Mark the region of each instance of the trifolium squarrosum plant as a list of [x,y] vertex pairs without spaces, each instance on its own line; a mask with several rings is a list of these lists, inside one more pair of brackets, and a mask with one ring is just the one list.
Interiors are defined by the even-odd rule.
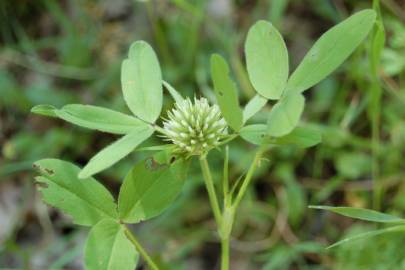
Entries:
[[[162,213],[181,192],[183,184],[187,179],[187,168],[191,161],[198,160],[217,228],[217,239],[221,246],[220,266],[224,270],[228,270],[231,258],[230,241],[235,215],[262,159],[272,148],[291,144],[301,147],[311,147],[321,142],[321,131],[299,123],[305,104],[304,91],[311,88],[331,73],[360,45],[374,25],[376,15],[373,10],[363,10],[351,16],[326,32],[318,39],[295,70],[290,74],[287,48],[282,36],[270,22],[260,20],[251,27],[246,37],[244,54],[248,76],[256,94],[245,106],[241,107],[238,98],[238,85],[233,81],[230,69],[225,59],[217,54],[212,55],[210,62],[211,75],[216,102],[209,102],[197,92],[194,97],[184,97],[171,85],[163,79],[158,59],[152,47],[144,41],[136,41],[130,46],[128,56],[121,64],[121,80],[123,97],[132,115],[92,105],[71,104],[58,108],[51,105],[39,105],[32,108],[33,113],[61,119],[82,127],[118,135],[118,139],[93,156],[82,169],[70,162],[57,159],[45,159],[37,161],[34,165],[38,172],[36,180],[44,201],[69,215],[75,224],[91,227],[85,246],[84,259],[86,269],[133,270],[141,257],[150,269],[159,269],[159,263],[144,248],[128,225],[148,220]],[[155,133],[162,144],[143,148],[154,152],[151,157],[134,165],[123,180],[117,200],[94,176],[115,164],[135,150]],[[234,140],[245,141],[253,145],[254,157],[246,173],[236,182],[228,178],[229,142]],[[209,162],[212,155],[221,155],[224,159],[221,192],[215,185]],[[162,112],[163,96],[163,85],[175,101],[168,112]],[[272,106],[265,123],[257,123],[253,116],[267,106]]]

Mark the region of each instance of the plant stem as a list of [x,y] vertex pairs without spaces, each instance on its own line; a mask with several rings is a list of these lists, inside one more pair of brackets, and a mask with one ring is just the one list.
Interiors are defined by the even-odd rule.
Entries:
[[373,8],[377,14],[377,18],[370,44],[370,54],[369,52],[372,81],[371,79],[370,91],[371,100],[369,103],[369,111],[372,129],[372,168],[373,190],[373,208],[378,211],[381,206],[381,202],[383,195],[382,185],[379,180],[380,169],[379,162],[380,135],[382,90],[378,71],[380,66],[381,53],[384,47],[385,39],[385,32],[381,14],[379,0],[373,0]]
[[224,208],[222,214],[219,205],[209,166],[205,155],[200,156],[199,160],[204,180],[208,193],[211,206],[216,222],[219,235],[221,239],[221,270],[229,270],[230,250],[230,237],[233,225],[235,211],[244,195],[256,169],[258,163],[262,155],[267,148],[261,147],[257,152],[253,161],[243,181],[241,188],[240,188],[234,203],[231,202],[231,195],[228,190],[228,168],[229,156],[228,149],[226,149],[226,154],[224,163],[223,188],[224,189],[223,204]]
[[261,147],[256,153],[253,161],[246,175],[240,188],[233,204],[233,207],[236,209],[238,206],[244,195],[256,169],[257,165],[265,150],[265,149]]
[[133,233],[124,225],[124,232],[127,237],[144,259],[152,270],[159,270],[158,266],[156,264],[152,259],[147,253],[146,251],[141,245],[135,237]]
[[229,237],[225,238],[222,238],[221,241],[221,270],[228,270],[229,268]]
[[209,197],[210,202],[217,225],[219,229],[219,227],[221,223],[221,213],[218,202],[217,197],[214,186],[211,174],[208,163],[206,157],[206,155],[202,155],[199,159],[201,168],[203,175],[204,180]]
[[164,135],[168,136],[167,131],[155,124],[150,124],[152,127],[153,128],[158,132],[159,132]]
[[224,206],[228,203],[229,181],[229,147],[228,144],[225,148],[224,169],[223,167],[223,192]]
[[[234,219],[235,209],[230,205],[230,201],[225,198],[224,199],[224,208],[222,216],[222,223],[220,228],[219,229],[219,233],[221,240],[221,270],[228,270],[229,268],[230,252],[230,243],[229,243],[233,225]],[[231,196],[226,196],[229,197]]]
[[229,134],[226,139],[220,142],[217,146],[217,147],[227,144],[238,137],[240,135],[236,134]]

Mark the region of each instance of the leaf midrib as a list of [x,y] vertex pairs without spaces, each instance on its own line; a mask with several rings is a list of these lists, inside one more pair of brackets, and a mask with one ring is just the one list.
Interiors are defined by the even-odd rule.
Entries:
[[113,242],[113,243],[110,254],[107,265],[107,270],[108,270],[112,269],[110,265],[112,261],[112,256],[116,241],[117,241],[119,233],[121,229],[122,228],[118,225]]
[[[128,212],[123,218],[123,219],[127,219],[130,215],[133,210],[140,204],[142,200],[149,192],[159,181],[162,177],[166,175],[167,172],[162,172],[162,174],[158,177],[156,179],[149,187],[145,189],[145,190],[135,203],[133,205]],[[168,177],[173,176],[173,172],[172,172],[170,167],[168,167],[169,173]],[[138,218],[137,221],[141,220],[143,219]]]
[[134,209],[139,205],[141,201],[146,195],[150,190],[153,186],[154,187],[157,182],[164,176],[166,172],[162,172],[162,174],[158,177],[156,179],[148,188],[146,188],[139,198],[137,200],[130,209],[130,210],[126,216],[127,217],[133,210]]
[[[115,219],[117,218],[117,215],[115,216],[110,215],[110,213],[107,213],[105,209],[102,209],[97,206],[96,206],[90,201],[85,199],[78,195],[78,193],[71,190],[66,186],[58,182],[54,181],[48,177],[44,176],[41,176],[47,179],[51,182],[57,185],[63,189],[68,191],[75,196],[86,203],[97,211],[107,215],[107,216],[112,218]],[[114,200],[113,199],[113,204],[115,204]],[[116,214],[117,214],[115,210],[114,212]],[[116,206],[115,207],[116,209]]]
[[135,120],[134,123],[130,123],[126,124],[122,123],[118,124],[113,122],[106,122],[100,121],[96,119],[90,121],[79,117],[65,110],[61,109],[62,110],[57,110],[70,116],[71,117],[78,119],[80,121],[86,122],[89,123],[94,123],[100,125],[106,125],[106,124],[117,127],[136,127],[140,126],[135,124],[136,120],[136,118],[129,116],[128,117],[134,118],[130,120]]

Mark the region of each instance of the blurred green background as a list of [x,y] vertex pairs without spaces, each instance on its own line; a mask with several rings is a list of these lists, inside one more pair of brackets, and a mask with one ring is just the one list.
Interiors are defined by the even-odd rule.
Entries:
[[[361,0],[234,0],[189,1],[183,0],[132,1],[126,0],[103,1],[1,0],[0,8],[0,269],[82,269],[82,255],[87,229],[73,225],[68,217],[44,204],[35,188],[31,166],[33,161],[47,157],[64,159],[83,165],[99,150],[115,139],[112,135],[85,130],[61,121],[30,114],[30,108],[37,104],[51,104],[57,107],[70,103],[94,104],[128,113],[121,94],[120,65],[132,41],[143,39],[153,46],[159,56],[164,78],[186,96],[202,95],[214,100],[209,70],[209,55],[215,52],[222,54],[231,64],[233,75],[239,86],[241,104],[245,104],[254,94],[244,67],[243,44],[248,28],[258,19],[270,20],[284,36],[290,55],[290,70],[294,69],[316,39],[325,31],[354,12],[371,6],[371,1]],[[231,244],[231,269],[346,269],[405,269],[405,256],[402,251],[405,235],[395,234],[357,242],[330,250],[323,249],[340,238],[375,226],[325,212],[307,209],[308,204],[340,205],[372,208],[372,180],[377,179],[383,188],[380,210],[405,217],[405,2],[399,0],[382,0],[381,5],[387,40],[382,55],[379,73],[379,84],[382,90],[380,109],[371,102],[373,81],[371,77],[369,54],[370,40],[366,40],[338,70],[306,94],[307,104],[303,121],[323,129],[323,144],[304,150],[288,146],[273,149],[261,165],[238,214]],[[182,193],[164,214],[134,227],[141,242],[166,269],[218,269],[219,245],[215,236],[215,225],[198,167],[193,166]],[[145,157],[145,153],[137,152],[97,177],[116,195],[123,177],[135,161]],[[235,179],[245,171],[253,155],[252,146],[239,139],[230,145],[231,175]],[[209,155],[218,180],[223,156],[217,152]],[[270,105],[252,121],[264,121]],[[166,95],[164,106],[171,109],[172,100]],[[141,263],[138,269],[147,269]]]

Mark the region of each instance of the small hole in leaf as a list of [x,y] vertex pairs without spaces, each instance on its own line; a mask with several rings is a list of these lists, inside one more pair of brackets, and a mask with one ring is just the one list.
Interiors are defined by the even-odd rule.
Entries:
[[174,156],[172,156],[170,160],[170,164],[172,164],[176,161],[176,157]]
[[219,95],[222,96],[223,96],[223,92],[221,91],[219,91]]

